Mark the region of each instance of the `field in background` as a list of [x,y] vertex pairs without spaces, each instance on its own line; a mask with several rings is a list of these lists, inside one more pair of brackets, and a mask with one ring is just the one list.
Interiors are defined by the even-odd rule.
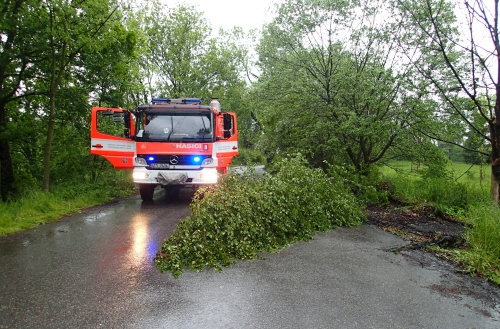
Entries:
[[[491,167],[487,164],[479,165],[473,165],[462,163],[451,163],[445,168],[450,177],[440,177],[443,179],[436,179],[433,185],[444,184],[443,188],[454,183],[459,183],[466,187],[469,197],[468,203],[474,203],[488,201],[490,197],[491,171]],[[414,188],[413,183],[418,180],[422,180],[422,176],[426,170],[426,166],[408,161],[395,161],[379,168],[382,175],[387,178],[398,181],[401,180],[410,180],[405,183],[400,183],[400,185],[407,185],[407,189]],[[408,190],[406,192],[412,202],[417,201],[416,193]],[[418,184],[419,189],[425,186],[422,184]],[[397,193],[405,194],[404,190]],[[430,178],[430,184],[434,181]]]
[[[451,161],[446,169],[453,174],[454,178],[461,182],[468,182],[473,181],[485,183],[489,187],[491,171],[491,167],[487,164],[479,165],[472,165],[464,163],[451,163]],[[406,174],[418,177],[423,170],[425,170],[425,166],[420,164],[409,162],[411,161],[395,161],[387,165],[380,167],[382,174],[386,175],[401,174]]]

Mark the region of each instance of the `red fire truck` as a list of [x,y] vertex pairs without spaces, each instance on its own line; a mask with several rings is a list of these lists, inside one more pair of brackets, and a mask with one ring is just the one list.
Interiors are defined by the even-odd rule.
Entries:
[[133,111],[119,108],[97,107],[92,108],[91,125],[91,154],[104,156],[116,169],[133,169],[133,181],[139,189],[142,200],[147,201],[152,200],[155,188],[160,185],[169,192],[177,191],[181,188],[215,184],[220,174],[225,174],[233,158],[238,152],[236,113],[222,112],[218,99],[212,99],[209,105],[202,105],[201,99],[193,98],[172,99],[168,98],[154,98],[151,103],[139,106]]

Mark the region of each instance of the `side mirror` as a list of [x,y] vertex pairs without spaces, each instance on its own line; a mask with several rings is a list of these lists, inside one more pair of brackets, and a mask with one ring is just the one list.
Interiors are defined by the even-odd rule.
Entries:
[[124,125],[126,129],[128,129],[130,128],[131,120],[130,115],[130,111],[126,110],[123,113]]
[[234,119],[231,115],[227,113],[223,113],[223,138],[225,139],[229,139],[234,133]]
[[232,130],[233,126],[233,119],[231,115],[227,113],[224,113],[223,122],[223,129],[226,130]]

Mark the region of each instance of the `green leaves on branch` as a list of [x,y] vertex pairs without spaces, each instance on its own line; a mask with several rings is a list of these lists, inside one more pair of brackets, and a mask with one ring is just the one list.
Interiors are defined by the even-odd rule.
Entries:
[[231,264],[237,259],[250,259],[257,258],[260,252],[270,252],[279,250],[296,241],[312,239],[316,232],[329,230],[338,226],[351,226],[360,224],[363,220],[360,207],[353,196],[341,183],[330,180],[320,169],[310,169],[305,166],[303,158],[298,157],[290,159],[282,160],[275,175],[259,176],[251,172],[240,174],[230,173],[224,177],[217,187],[204,188],[198,191],[191,205],[191,216],[179,223],[176,230],[169,239],[165,241],[155,259],[155,265],[162,271],[171,271],[174,277],[178,277],[186,267],[200,272],[205,267],[212,267],[220,271],[223,267]]

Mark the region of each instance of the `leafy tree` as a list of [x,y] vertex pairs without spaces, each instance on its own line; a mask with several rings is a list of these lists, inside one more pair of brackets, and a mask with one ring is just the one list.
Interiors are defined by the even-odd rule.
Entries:
[[[285,151],[301,151],[307,153],[313,165],[322,166],[325,161],[350,163],[358,172],[367,174],[373,164],[381,160],[400,139],[408,137],[408,123],[416,119],[410,109],[414,98],[406,96],[411,69],[398,66],[402,54],[398,50],[398,42],[388,24],[380,20],[388,9],[383,0],[361,5],[355,2],[290,0],[284,2],[278,9],[278,14],[275,20],[267,26],[258,49],[262,74],[255,90],[267,104],[259,104],[266,131],[266,139],[262,142],[270,155]],[[421,112],[420,119],[429,118]]]
[[246,44],[242,42],[246,37],[242,29],[237,27],[229,31],[219,30],[216,37],[204,17],[195,7],[181,4],[174,7],[168,8],[158,2],[149,2],[137,15],[137,20],[144,33],[144,42],[147,46],[143,48],[143,58],[141,62],[141,69],[145,94],[135,98],[147,103],[152,96],[184,97],[199,97],[206,103],[213,97],[220,99],[222,110],[237,112],[241,146],[246,147],[252,146],[255,130],[251,104],[248,98],[244,73],[249,51]]
[[[430,83],[427,89],[428,97],[438,97],[445,104],[439,109],[441,113],[453,113],[460,118],[469,133],[468,142],[472,143],[475,135],[480,141],[476,150],[479,154],[487,153],[490,158],[492,170],[491,197],[498,203],[500,199],[500,121],[500,104],[498,78],[497,73],[500,68],[500,40],[498,32],[499,16],[499,0],[490,1],[476,0],[459,2],[466,13],[465,22],[461,29],[455,13],[456,9],[450,0],[426,0],[418,2],[402,0],[393,0],[394,13],[399,17],[399,24],[402,28],[401,39],[406,45],[407,59],[417,70],[422,78]],[[470,100],[468,107],[463,108],[463,96]],[[435,130],[428,133],[437,139],[441,137]],[[483,146],[487,144],[491,146],[489,152],[485,152]],[[483,122],[487,124],[488,130],[485,134]],[[488,36],[488,45],[482,38]],[[478,120],[479,115],[483,120]]]
[[231,33],[220,33],[217,38],[212,37],[212,31],[201,13],[191,6],[182,5],[172,8],[166,8],[158,2],[153,2],[144,8],[140,16],[143,20],[144,30],[147,37],[148,50],[145,54],[145,70],[151,73],[153,85],[149,88],[156,96],[161,95],[172,97],[199,97],[207,101],[212,97],[231,99],[231,92],[240,90],[244,84],[240,74],[243,70],[245,51],[239,47],[235,41],[242,35],[242,30],[235,30]]
[[43,183],[47,191],[51,172],[56,171],[58,181],[73,181],[81,182],[89,168],[87,164],[93,160],[88,153],[88,109],[90,100],[96,104],[115,103],[119,106],[126,104],[127,96],[135,87],[133,69],[137,68],[135,48],[137,31],[123,26],[120,8],[112,1],[85,0],[79,2],[69,1],[26,1],[6,2],[1,22],[1,30],[5,37],[1,38],[3,48],[0,81],[0,114],[2,118],[0,131],[1,157],[2,202],[11,199],[16,188],[21,191]]
[[473,130],[468,130],[464,135],[465,139],[464,144],[464,148],[466,152],[464,152],[464,161],[468,163],[475,164],[480,164],[488,162],[489,156],[488,149],[491,149],[491,146],[487,140],[485,140],[483,136],[488,134],[488,127],[487,123],[485,119],[479,112],[475,111],[471,111],[471,123],[476,127],[481,130],[482,134],[478,134]]
[[131,96],[143,92],[143,86],[140,82],[141,77],[139,61],[143,47],[141,43],[142,32],[130,21],[134,20],[130,18],[126,22],[122,22],[122,13],[115,13],[113,19],[108,22],[106,28],[102,29],[100,34],[96,37],[99,41],[89,45],[83,49],[75,64],[76,67],[86,67],[85,71],[80,74],[76,73],[76,77],[89,91],[91,95],[91,103],[98,106],[129,107],[137,104]]
[[45,23],[46,28],[41,31],[41,37],[48,41],[46,47],[40,48],[46,57],[40,66],[41,78],[45,85],[48,98],[47,110],[47,132],[44,149],[43,168],[43,189],[48,192],[50,188],[50,172],[52,145],[56,123],[56,96],[62,85],[71,81],[71,70],[73,64],[84,48],[96,42],[96,38],[115,13],[118,7],[107,1],[87,0],[79,2],[55,1],[43,1],[39,16],[41,22]]
[[5,202],[16,197],[15,179],[11,145],[11,137],[16,134],[11,130],[12,114],[16,109],[20,99],[32,93],[23,88],[24,80],[34,74],[32,58],[38,52],[32,43],[32,37],[37,34],[36,14],[39,1],[19,0],[17,1],[2,1],[0,7],[0,92],[0,188],[1,200]]

